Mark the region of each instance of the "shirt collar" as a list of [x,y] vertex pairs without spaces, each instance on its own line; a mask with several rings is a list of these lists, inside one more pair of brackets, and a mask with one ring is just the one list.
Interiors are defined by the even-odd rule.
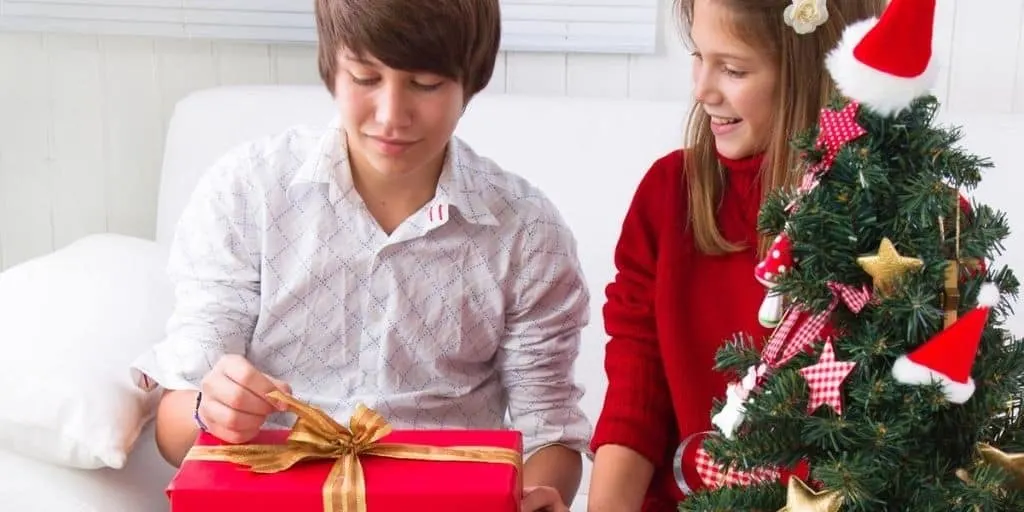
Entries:
[[[347,142],[342,133],[339,120],[335,117],[308,154],[304,155],[301,165],[293,177],[289,185],[289,190],[301,184],[332,184],[337,185],[339,189],[346,189],[351,187],[351,176],[348,159]],[[348,183],[338,182],[342,179]]]
[[472,223],[487,225],[497,225],[498,221],[484,200],[481,188],[488,185],[481,183],[483,160],[470,150],[469,146],[455,136],[450,139],[436,192],[435,203],[446,204],[455,207],[463,218]]
[[[482,197],[480,178],[484,161],[457,137],[452,136],[446,150],[446,155],[432,204],[454,207],[464,219],[471,223],[496,226],[499,222]],[[347,141],[339,119],[335,118],[304,160],[289,184],[289,190],[305,184],[328,184],[332,202],[355,193],[347,147]]]

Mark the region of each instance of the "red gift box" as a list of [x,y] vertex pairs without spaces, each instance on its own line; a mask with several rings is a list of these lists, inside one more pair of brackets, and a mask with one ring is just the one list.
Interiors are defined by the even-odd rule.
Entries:
[[[201,433],[189,455],[167,488],[171,512],[209,512],[229,510],[252,512],[375,512],[421,510],[478,510],[492,512],[517,512],[520,508],[522,435],[515,431],[442,430],[418,431],[393,431],[372,411],[362,410],[363,414],[371,414],[384,429],[375,436],[368,436],[353,417],[351,433],[343,426],[341,435],[328,441],[355,440],[363,452],[355,458],[342,455],[321,458],[324,445],[311,449],[307,443],[311,429],[316,437],[317,429],[303,425],[303,412],[293,430],[266,430],[245,445],[230,445],[206,433]],[[269,447],[293,454],[296,450],[322,453],[294,465],[280,464],[280,452],[253,456],[245,451],[264,451]],[[233,450],[232,461],[217,450]],[[259,468],[273,459],[274,469]],[[365,501],[353,497],[356,492],[364,492]],[[359,469],[363,470],[360,478],[352,478]]]

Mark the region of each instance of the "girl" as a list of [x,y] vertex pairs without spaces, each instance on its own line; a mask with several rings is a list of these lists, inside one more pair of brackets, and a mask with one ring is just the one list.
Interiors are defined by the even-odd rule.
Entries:
[[676,0],[692,50],[695,103],[687,131],[687,147],[657,159],[640,184],[624,222],[615,256],[617,275],[606,291],[605,326],[611,338],[606,348],[607,394],[592,442],[595,458],[589,494],[589,512],[671,512],[699,480],[691,450],[682,458],[676,453],[687,438],[713,429],[710,418],[713,399],[726,396],[726,376],[713,370],[715,353],[723,341],[740,331],[761,339],[770,333],[756,320],[766,289],[754,279],[754,269],[769,241],[756,232],[757,217],[763,197],[775,188],[795,186],[800,174],[788,145],[791,136],[814,125],[834,86],[823,62],[848,24],[882,13],[886,0]]

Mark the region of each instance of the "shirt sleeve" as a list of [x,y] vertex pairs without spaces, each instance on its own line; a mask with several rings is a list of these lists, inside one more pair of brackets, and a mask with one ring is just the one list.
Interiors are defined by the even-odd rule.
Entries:
[[663,197],[673,193],[680,193],[680,186],[667,180],[681,179],[679,173],[666,171],[677,168],[664,160],[654,165],[639,186],[625,218],[614,256],[616,276],[606,289],[606,300],[603,310],[605,330],[610,337],[605,349],[605,366],[608,384],[603,406],[591,445],[593,451],[606,444],[621,445],[638,452],[658,467],[662,464],[674,434],[675,420],[657,335],[655,313],[655,280],[661,219],[679,212],[665,212]]
[[509,415],[514,429],[522,432],[524,437],[524,451],[527,457],[543,446],[559,444],[583,453],[588,449],[591,426],[580,406],[583,390],[574,379],[574,364],[579,354],[581,331],[589,320],[589,294],[577,256],[575,239],[569,229],[555,213],[524,225],[519,246],[513,249],[513,275],[511,307],[506,316],[506,336],[498,352],[497,361],[509,400]]
[[176,302],[167,326],[166,338],[133,361],[130,370],[136,383],[145,390],[160,386],[166,389],[198,389],[201,380],[224,354],[245,354],[259,313],[259,214],[263,197],[251,183],[249,151],[243,146],[227,154],[202,176],[179,221],[168,260],[168,274],[174,286]]

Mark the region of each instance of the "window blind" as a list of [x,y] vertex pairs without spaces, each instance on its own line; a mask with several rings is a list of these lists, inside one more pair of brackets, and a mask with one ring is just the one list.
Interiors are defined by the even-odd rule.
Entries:
[[[242,40],[269,43],[312,43],[316,40],[312,0],[0,0],[0,30],[14,30]],[[633,53],[655,52],[658,0],[502,0],[503,24],[503,51]]]

